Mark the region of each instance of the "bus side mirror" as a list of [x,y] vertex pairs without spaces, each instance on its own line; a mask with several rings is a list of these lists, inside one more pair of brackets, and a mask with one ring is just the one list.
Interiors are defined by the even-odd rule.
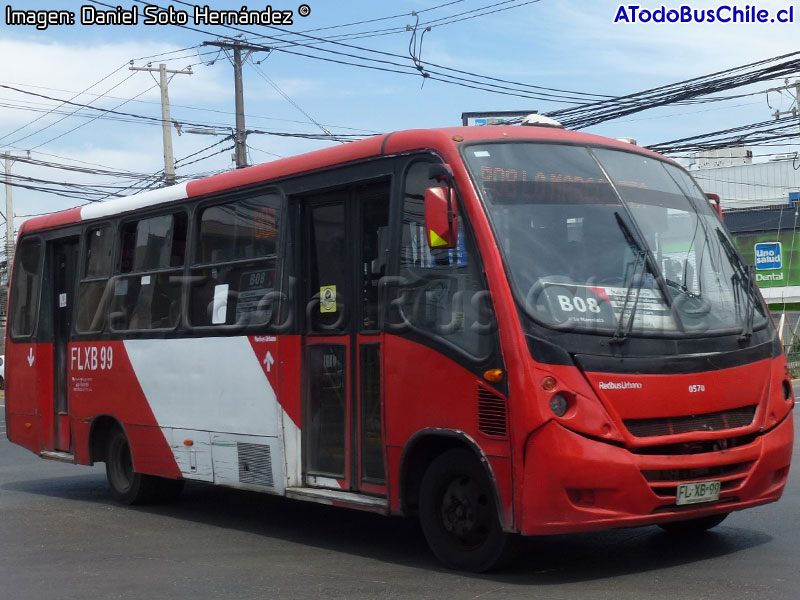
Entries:
[[452,187],[432,187],[425,190],[425,226],[427,242],[431,249],[444,249],[455,248],[457,244],[456,200],[455,191]]
[[723,219],[721,204],[721,200],[719,194],[707,192],[706,195],[712,206],[715,211],[720,219]]

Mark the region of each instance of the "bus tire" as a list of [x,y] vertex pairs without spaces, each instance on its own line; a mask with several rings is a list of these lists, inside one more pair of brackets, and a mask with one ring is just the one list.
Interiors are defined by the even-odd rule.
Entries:
[[507,558],[510,547],[510,536],[503,531],[496,506],[494,490],[485,470],[473,453],[465,449],[452,449],[440,455],[428,467],[422,479],[419,504],[419,516],[422,529],[429,546],[437,558],[448,568],[477,572],[483,572],[498,566]]
[[720,514],[712,515],[681,521],[675,521],[658,524],[662,529],[667,532],[674,535],[686,536],[695,535],[716,527],[726,519],[729,513],[724,513]]
[[106,473],[112,497],[118,502],[129,505],[157,502],[166,502],[176,499],[183,487],[184,481],[160,478],[155,476],[138,473],[134,471],[129,442],[123,430],[116,427],[109,437],[106,454]]

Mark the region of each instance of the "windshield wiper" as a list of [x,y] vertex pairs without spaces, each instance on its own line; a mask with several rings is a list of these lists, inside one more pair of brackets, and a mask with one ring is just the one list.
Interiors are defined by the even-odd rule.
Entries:
[[676,289],[680,292],[691,298],[700,297],[700,294],[689,289],[686,285],[681,283],[665,277],[664,280],[668,286]]
[[[749,341],[753,333],[756,305],[756,299],[757,290],[755,287],[755,280],[753,272],[753,267],[742,263],[735,249],[731,243],[721,230],[717,227],[716,231],[721,244],[729,260],[738,272],[731,276],[733,286],[741,285],[743,293],[747,299],[745,309],[745,321],[739,337],[739,342],[745,342]],[[738,287],[733,288],[738,291]],[[739,304],[737,301],[737,309]]]
[[745,323],[739,337],[739,342],[745,342],[749,341],[753,334],[755,313],[756,303],[753,295],[757,293],[755,288],[753,268],[754,267],[747,265],[748,288],[745,293],[747,297],[747,302],[745,310]]
[[[626,281],[626,296],[618,320],[618,325],[611,339],[611,343],[621,344],[628,338],[632,330],[641,290],[646,272],[647,256],[647,250],[642,247],[618,212],[614,212],[615,218],[629,245],[637,252],[630,275],[629,281]],[[634,284],[636,284],[635,297],[628,320],[627,325],[623,326],[624,321]],[[641,272],[637,285],[636,279],[641,264]]]

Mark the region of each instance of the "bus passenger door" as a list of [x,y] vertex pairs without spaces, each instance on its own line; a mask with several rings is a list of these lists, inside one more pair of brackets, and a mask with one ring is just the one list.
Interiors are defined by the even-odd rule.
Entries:
[[47,271],[50,276],[51,286],[45,286],[45,295],[43,309],[51,314],[53,339],[53,396],[50,407],[42,406],[43,416],[52,421],[52,436],[46,435],[46,450],[69,452],[71,445],[68,398],[68,346],[72,330],[72,320],[79,247],[79,239],[70,237],[51,241],[48,255],[49,267]]
[[304,339],[303,466],[306,486],[385,494],[383,436],[382,336],[379,330],[378,290],[380,277],[385,273],[388,247],[389,182],[365,185],[303,198],[303,293]]

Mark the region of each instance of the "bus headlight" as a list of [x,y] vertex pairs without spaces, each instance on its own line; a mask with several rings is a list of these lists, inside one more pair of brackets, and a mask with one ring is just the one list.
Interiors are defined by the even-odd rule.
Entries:
[[567,412],[569,408],[569,402],[565,395],[561,393],[558,393],[551,397],[550,402],[550,407],[552,411],[555,415],[559,417],[563,417]]

